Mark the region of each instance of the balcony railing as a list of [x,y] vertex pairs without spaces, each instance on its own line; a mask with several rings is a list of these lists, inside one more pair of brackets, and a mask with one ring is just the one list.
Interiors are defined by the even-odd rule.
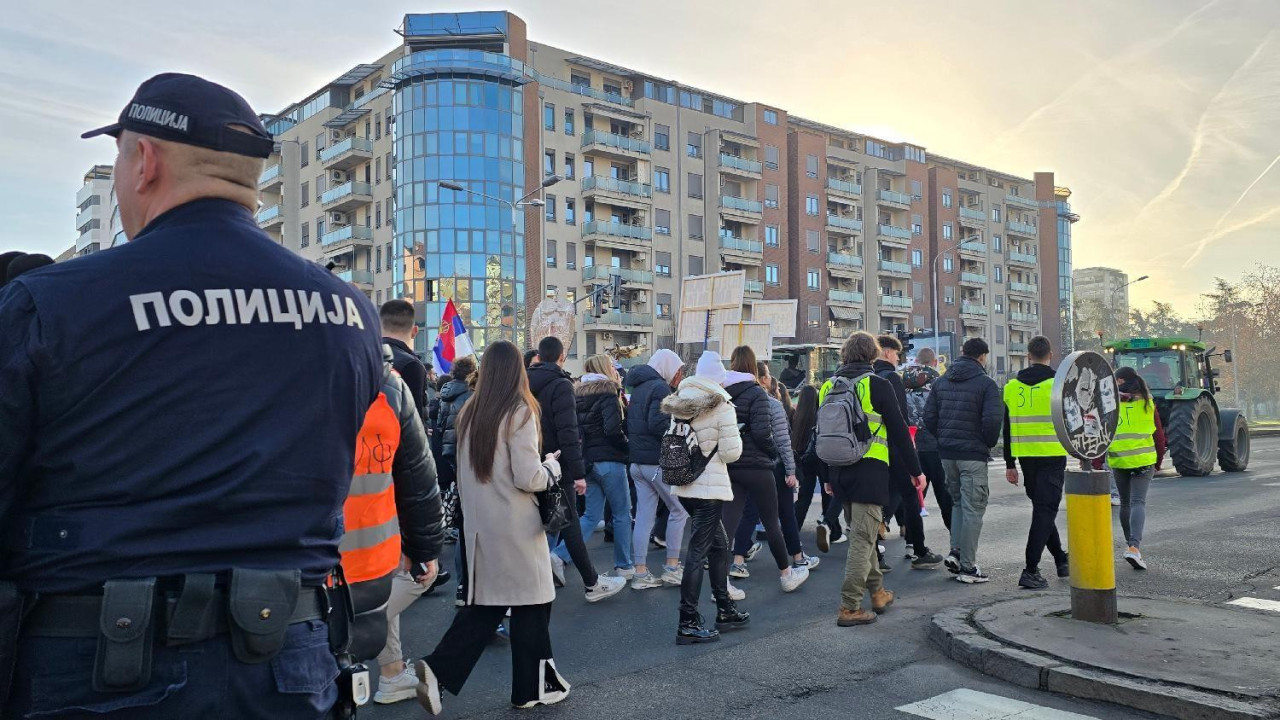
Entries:
[[652,196],[652,187],[648,184],[622,180],[608,176],[598,175],[593,175],[582,180],[583,191],[597,190],[648,198]]
[[373,272],[366,270],[348,270],[336,273],[337,277],[344,282],[360,284],[373,284]]
[[608,325],[631,326],[652,326],[653,322],[652,316],[640,313],[620,312],[611,311],[599,316],[592,314],[586,314],[586,325]]
[[884,260],[879,260],[879,269],[885,272],[902,273],[909,274],[911,271],[911,266],[907,263]]
[[989,311],[987,307],[981,304],[964,301],[961,305],[961,312],[964,314],[987,316]]
[[725,249],[734,250],[742,252],[759,253],[763,252],[763,242],[750,240],[735,236],[722,231],[719,236],[720,242],[720,246]]
[[632,107],[634,103],[630,98],[601,91],[586,85],[568,82],[555,77],[538,73],[531,68],[527,68],[528,72],[537,78],[538,82],[565,91],[584,96]]
[[352,195],[372,195],[372,186],[368,183],[350,181],[337,187],[331,189],[322,194],[321,199],[322,206]]
[[595,265],[582,268],[582,277],[584,281],[597,280],[607,280],[613,275],[619,275],[623,281],[642,284],[652,284],[654,280],[654,272],[631,269],[617,268],[607,265]]
[[590,129],[583,133],[581,145],[584,148],[597,144],[616,149],[633,152],[647,154],[651,153],[651,144],[647,141],[598,130]]
[[912,308],[912,300],[910,297],[894,295],[880,295],[880,305],[883,307],[888,307],[908,309]]
[[1025,235],[1035,235],[1037,231],[1036,226],[1031,224],[1019,222],[1012,220],[1008,220],[1007,225],[1009,231]]
[[256,218],[257,222],[260,224],[271,222],[279,217],[281,213],[281,207],[278,205],[272,205],[261,210],[257,213]]
[[834,227],[859,232],[863,230],[863,221],[858,219],[848,218],[833,214],[827,214],[827,226]]
[[962,207],[959,208],[959,215],[961,218],[979,221],[985,221],[986,215],[983,210],[976,208]]
[[281,166],[277,164],[265,169],[261,174],[258,180],[258,185],[265,185],[280,177]]
[[719,162],[720,166],[734,169],[754,174],[758,174],[762,173],[762,163],[726,153],[719,153]]
[[828,264],[833,265],[847,267],[862,267],[864,263],[861,256],[842,253],[828,252]]
[[897,227],[892,225],[880,224],[878,227],[878,233],[880,236],[910,241],[912,235],[911,230],[906,228]]
[[763,294],[764,290],[764,284],[762,281],[752,280],[744,280],[744,291],[748,293]]
[[1037,256],[1034,254],[1030,254],[1014,251],[1010,251],[1008,256],[1010,262],[1015,262],[1032,265],[1037,265]]
[[864,293],[857,291],[850,291],[833,289],[828,292],[829,301],[834,302],[842,302],[860,304],[864,303]]
[[583,237],[594,234],[601,234],[647,241],[652,239],[652,228],[600,220],[584,223],[581,233]]
[[1039,203],[1035,200],[1016,195],[1007,195],[1005,199],[1007,204],[1014,205],[1030,209],[1039,209]]
[[355,136],[349,136],[343,140],[321,151],[320,156],[320,160],[322,164],[349,152],[360,151],[372,153],[373,147],[372,142],[367,139]]
[[987,284],[987,275],[981,273],[967,272],[960,272],[960,278],[961,282],[965,282],[981,284]]
[[862,186],[857,183],[831,178],[829,178],[827,182],[828,189],[855,195],[860,195],[862,192]]
[[886,202],[895,204],[910,205],[912,199],[910,195],[889,190],[880,189],[878,195],[879,200]]
[[733,196],[723,195],[720,198],[720,203],[722,207],[749,213],[762,213],[763,209],[762,202]]
[[328,232],[321,236],[321,243],[322,247],[328,247],[348,241],[372,242],[372,230],[367,227],[355,225],[347,225]]
[[963,253],[986,254],[987,250],[987,246],[985,243],[977,241],[963,241],[958,247],[959,251]]
[[1026,353],[1028,349],[1027,343],[1011,342],[1009,344],[1009,351],[1012,353]]
[[1038,293],[1038,286],[1034,284],[1019,282],[1009,282],[1009,291],[1027,294],[1034,294]]
[[1009,312],[1010,321],[1028,324],[1034,324],[1038,322],[1038,315],[1033,313],[1017,312]]

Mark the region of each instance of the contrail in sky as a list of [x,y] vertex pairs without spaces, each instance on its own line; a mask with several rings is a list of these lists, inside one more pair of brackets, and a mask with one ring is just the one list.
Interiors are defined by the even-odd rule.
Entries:
[[1280,212],[1280,207],[1275,208],[1251,220],[1223,230],[1219,230],[1227,218],[1251,191],[1280,161],[1279,154],[1244,190],[1218,220],[1209,235],[1197,242],[1195,250],[1182,266],[1187,268],[1205,249],[1212,242],[1228,234],[1263,221]]

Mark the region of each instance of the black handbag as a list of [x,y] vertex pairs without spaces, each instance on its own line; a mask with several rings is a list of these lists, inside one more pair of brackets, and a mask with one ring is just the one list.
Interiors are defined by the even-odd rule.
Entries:
[[553,479],[547,490],[538,491],[535,495],[544,531],[548,533],[559,533],[571,523],[567,505],[568,499],[559,482]]

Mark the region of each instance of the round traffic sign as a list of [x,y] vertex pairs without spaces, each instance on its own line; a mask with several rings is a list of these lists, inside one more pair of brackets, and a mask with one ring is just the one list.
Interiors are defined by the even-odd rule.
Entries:
[[1060,442],[1067,451],[1079,459],[1092,460],[1104,456],[1114,437],[1118,419],[1118,395],[1113,369],[1105,357],[1093,351],[1078,351],[1066,357],[1058,368],[1054,382],[1051,402],[1053,423]]

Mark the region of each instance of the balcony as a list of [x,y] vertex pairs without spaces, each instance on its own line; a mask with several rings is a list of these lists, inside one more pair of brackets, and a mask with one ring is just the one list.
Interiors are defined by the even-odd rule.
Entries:
[[828,334],[829,342],[840,344],[845,340],[852,336],[856,332],[858,332],[858,328],[851,326],[844,326],[836,325],[828,327]]
[[909,209],[911,202],[911,196],[906,194],[882,189],[878,191],[877,202],[882,205],[898,209]]
[[967,285],[986,286],[988,279],[987,275],[982,273],[968,272],[960,272],[960,284]]
[[648,141],[592,129],[584,131],[582,136],[581,147],[584,152],[597,152],[608,155],[630,159],[651,154],[651,145]]
[[266,230],[277,228],[283,224],[283,218],[281,214],[281,207],[278,205],[273,205],[262,209],[257,213],[256,218],[259,227]]
[[582,278],[584,282],[597,281],[608,282],[612,275],[619,275],[622,280],[630,285],[652,285],[654,281],[654,272],[648,271],[612,267],[607,265],[594,265],[582,268]]
[[265,169],[258,179],[258,190],[264,192],[270,192],[282,185],[283,181],[281,170],[281,166],[277,164]]
[[1040,206],[1037,201],[1017,195],[1006,195],[1005,200],[1006,204],[1027,209],[1038,210]]
[[335,273],[337,277],[344,282],[352,283],[364,289],[371,289],[374,281],[373,272],[366,270],[346,270]]
[[333,230],[322,235],[320,239],[323,250],[328,254],[337,254],[351,250],[357,247],[370,247],[372,243],[372,231],[369,227],[354,225],[340,226]]
[[1016,264],[1029,266],[1033,267],[1037,265],[1037,255],[1019,252],[1011,250],[1008,254],[1008,260],[1010,264]]
[[611,203],[621,199],[626,206],[637,204],[643,207],[649,205],[649,200],[652,196],[652,187],[648,184],[624,180],[602,175],[592,175],[582,180],[583,197],[593,198],[600,202]]
[[884,274],[909,276],[911,273],[911,266],[907,263],[885,260],[881,259],[878,264],[880,272]]
[[652,238],[652,229],[644,226],[619,223],[603,220],[597,220],[582,224],[581,235],[583,239],[602,246],[632,251],[639,251],[647,249]]
[[827,213],[826,225],[829,230],[842,234],[849,235],[862,232],[863,226],[863,221],[858,219],[844,217],[839,215]]
[[961,316],[980,317],[984,318],[990,313],[986,306],[976,302],[962,301],[960,312]]
[[959,253],[963,256],[967,255],[981,257],[985,258],[987,251],[987,246],[985,243],[976,241],[963,241],[958,247]]
[[1039,294],[1038,285],[1024,282],[1009,282],[1009,291],[1014,294],[1033,295],[1033,296]]
[[1037,237],[1037,229],[1035,225],[1009,220],[1006,224],[1009,232],[1033,238]]
[[751,179],[761,179],[763,163],[723,152],[719,154],[719,167],[721,172]]
[[880,295],[880,306],[882,310],[898,314],[908,314],[912,308],[912,298],[899,295]]
[[1033,313],[1018,312],[1010,311],[1009,316],[1010,322],[1021,325],[1027,325],[1034,326],[1038,324],[1038,315]]
[[320,156],[321,165],[327,170],[348,170],[371,160],[373,156],[373,143],[367,139],[354,136],[351,136],[321,151]]
[[962,207],[959,208],[959,216],[962,221],[967,220],[978,222],[986,222],[986,214],[982,209],[978,208]]
[[76,228],[78,232],[83,232],[95,218],[101,220],[102,216],[102,205],[93,205],[78,213],[76,220]]
[[744,291],[746,295],[757,298],[763,298],[764,290],[764,284],[762,281],[752,280],[744,280]]
[[351,181],[322,193],[321,200],[322,208],[326,211],[346,212],[373,202],[371,184]]
[[909,244],[912,236],[911,230],[891,225],[879,224],[877,227],[877,235],[880,240],[895,246],[905,247]]
[[827,257],[828,263],[828,270],[833,276],[856,279],[864,277],[864,259],[860,256],[851,254],[835,252],[829,252]]
[[831,178],[827,179],[827,187],[829,194],[837,195],[855,199],[860,198],[862,191],[862,186],[857,183]]
[[719,235],[720,246],[726,257],[726,261],[738,264],[758,264],[763,258],[763,246],[761,242],[742,238],[728,233],[722,229]]
[[634,331],[644,328],[652,328],[654,322],[652,315],[644,313],[610,311],[598,316],[592,313],[585,314],[585,324],[589,330],[630,330]]
[[860,307],[864,304],[865,300],[864,293],[857,291],[851,291],[832,289],[828,291],[828,301],[830,304],[849,305],[856,305]]
[[762,202],[747,199],[733,196],[724,195],[720,197],[720,206],[722,214],[740,220],[756,223],[760,221],[763,208]]
[[1012,354],[1020,354],[1018,355],[1026,354],[1028,350],[1027,343],[1015,342],[1009,342],[1009,352]]
[[86,182],[77,193],[76,198],[76,206],[78,207],[84,204],[87,200],[98,192],[98,188],[96,184],[92,182]]

